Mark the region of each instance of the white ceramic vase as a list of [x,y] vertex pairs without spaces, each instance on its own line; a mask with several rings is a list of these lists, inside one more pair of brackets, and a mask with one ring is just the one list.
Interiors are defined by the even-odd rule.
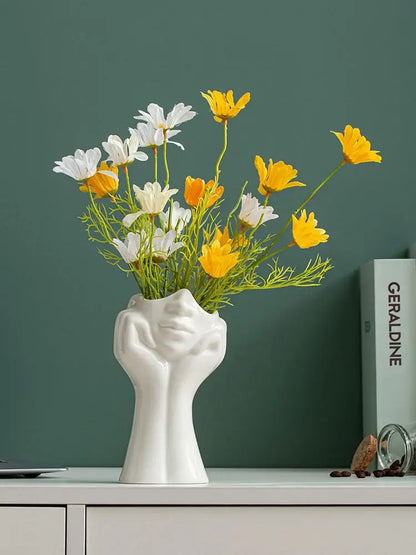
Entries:
[[114,355],[129,376],[135,391],[135,408],[130,439],[124,465],[120,477],[122,483],[152,484],[171,483],[207,483],[208,479],[200,454],[193,426],[192,409],[193,398],[200,385],[222,362],[226,349],[226,324],[217,313],[209,314],[198,305],[189,290],[183,289],[165,298],[154,300],[146,300],[140,295],[133,296],[126,309],[119,313],[115,324]]

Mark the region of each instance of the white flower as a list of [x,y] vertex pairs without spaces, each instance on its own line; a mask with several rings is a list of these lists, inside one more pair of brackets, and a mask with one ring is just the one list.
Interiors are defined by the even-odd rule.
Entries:
[[138,119],[151,124],[154,129],[164,129],[166,122],[164,114],[164,109],[156,103],[150,103],[147,108],[148,112],[143,111],[139,109],[139,116],[134,116],[134,119]]
[[152,244],[152,258],[154,262],[162,262],[175,251],[183,246],[183,242],[175,242],[176,234],[175,230],[171,230],[166,233],[161,229],[157,228],[154,233]]
[[52,169],[55,173],[63,173],[73,178],[78,181],[82,181],[94,175],[97,170],[97,164],[101,157],[101,153],[98,147],[84,151],[80,149],[76,150],[74,155],[65,156],[61,161],[55,161],[56,166]]
[[[176,230],[177,234],[180,234],[185,225],[188,223],[191,218],[191,210],[180,207],[179,202],[175,201],[172,205],[171,224],[171,229]],[[159,216],[161,221],[162,226],[166,231],[169,226],[169,216],[170,208],[168,208],[166,212],[161,212]]]
[[248,227],[252,228],[256,227],[261,219],[261,223],[264,223],[269,220],[278,218],[278,214],[273,214],[273,207],[269,206],[265,207],[261,206],[257,198],[251,196],[251,192],[242,196],[240,213],[238,217],[242,225]]
[[112,242],[117,249],[124,260],[127,264],[135,262],[139,257],[139,255],[143,256],[149,254],[149,242],[147,237],[144,232],[138,233],[129,232],[124,242],[118,239],[114,238]]
[[182,102],[175,105],[172,110],[168,114],[166,120],[166,129],[171,129],[176,126],[181,124],[194,118],[197,112],[191,111],[192,106],[185,106]]
[[138,143],[140,147],[149,147],[153,148],[158,147],[162,145],[164,141],[163,132],[162,128],[155,129],[150,123],[139,122],[136,129],[129,128],[130,134],[136,133],[138,137]]
[[139,144],[139,142],[137,134],[131,130],[129,138],[125,139],[124,143],[118,135],[110,135],[107,140],[107,142],[103,142],[102,146],[109,156],[107,160],[111,160],[113,164],[117,166],[129,164],[135,160],[146,161],[148,158],[147,154],[137,151]]
[[178,192],[178,189],[169,189],[169,185],[166,185],[163,190],[158,182],[150,183],[152,182],[147,182],[144,186],[143,190],[133,184],[133,188],[136,198],[140,204],[143,212],[149,214],[158,214],[163,211],[164,208],[170,197]]
[[134,184],[133,188],[137,200],[139,201],[141,208],[138,212],[126,215],[122,222],[125,227],[129,228],[138,217],[145,213],[153,215],[158,214],[163,211],[164,208],[170,197],[178,192],[178,189],[169,189],[169,185],[166,185],[163,190],[158,182],[150,183],[152,182],[147,182],[144,186],[143,190]]
[[168,130],[184,122],[191,120],[197,113],[191,110],[192,106],[185,106],[184,103],[179,103],[174,106],[172,110],[168,113],[166,119],[164,115],[164,109],[155,103],[150,103],[147,108],[149,112],[145,112],[139,109],[139,116],[134,116],[136,119],[144,121],[151,124],[154,129],[159,129]]
[[[155,129],[151,123],[138,122],[136,129],[129,129],[131,133],[136,133],[138,137],[139,147],[145,147],[156,148],[162,145],[164,141],[164,132],[162,128]],[[179,130],[166,130],[166,136],[167,142],[174,144],[178,146],[183,150],[185,149],[182,144],[177,142],[171,141],[169,139],[182,131]]]

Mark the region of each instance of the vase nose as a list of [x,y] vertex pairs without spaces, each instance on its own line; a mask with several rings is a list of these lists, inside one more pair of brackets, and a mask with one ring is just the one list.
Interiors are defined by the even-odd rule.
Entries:
[[165,311],[170,314],[184,316],[190,316],[194,313],[195,309],[194,305],[195,301],[192,295],[189,291],[183,289],[178,291],[169,298],[169,301],[166,305]]
[[191,303],[195,302],[193,297],[190,291],[186,289],[179,289],[175,294],[171,296],[171,299],[175,298],[177,300],[183,302]]

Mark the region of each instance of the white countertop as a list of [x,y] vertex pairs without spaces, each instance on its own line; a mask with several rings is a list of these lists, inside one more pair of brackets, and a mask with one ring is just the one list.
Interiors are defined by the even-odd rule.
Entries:
[[201,485],[134,485],[118,483],[120,468],[71,468],[69,471],[43,475],[33,479],[17,478],[0,478],[0,504],[37,504],[64,505],[68,504],[103,505],[416,505],[416,476],[381,478],[368,477],[364,479],[358,479],[354,475],[349,478],[329,478],[330,470],[322,469],[208,469],[210,483]]

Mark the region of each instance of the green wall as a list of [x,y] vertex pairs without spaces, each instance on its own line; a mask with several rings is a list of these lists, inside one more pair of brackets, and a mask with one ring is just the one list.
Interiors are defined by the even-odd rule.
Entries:
[[[415,115],[415,2],[314,0],[197,3],[186,0],[147,3],[136,0],[6,0],[0,5],[1,113],[1,246],[0,455],[37,458],[72,465],[121,465],[128,439],[134,399],[129,381],[112,356],[113,320],[135,290],[134,282],[106,264],[98,255],[77,218],[82,212],[86,198],[71,179],[52,173],[53,161],[80,148],[96,147],[111,133],[125,135],[135,113],[153,101],[169,108],[179,100],[194,106],[200,116],[183,126],[184,153],[171,148],[171,164],[176,170],[172,184],[181,186],[186,175],[209,177],[220,146],[221,128],[213,120],[199,91],[209,89],[251,91],[252,102],[231,125],[229,150],[223,164],[222,182],[234,193],[247,177],[252,193],[257,189],[257,175],[252,162],[255,154],[286,160],[299,169],[299,178],[313,187],[340,161],[340,146],[330,130],[342,130],[347,122],[359,127],[383,156],[383,163],[346,167],[309,205],[331,237],[328,243],[310,252],[289,252],[281,261],[301,266],[317,252],[332,259],[335,267],[321,287],[245,294],[235,297],[235,307],[222,311],[229,327],[227,359],[199,390],[194,405],[195,424],[203,457],[207,466],[346,466],[361,435],[361,390],[358,267],[371,258],[401,256],[416,237],[414,211],[416,197],[413,171]],[[274,203],[283,223],[305,194],[300,188],[286,191]]]

